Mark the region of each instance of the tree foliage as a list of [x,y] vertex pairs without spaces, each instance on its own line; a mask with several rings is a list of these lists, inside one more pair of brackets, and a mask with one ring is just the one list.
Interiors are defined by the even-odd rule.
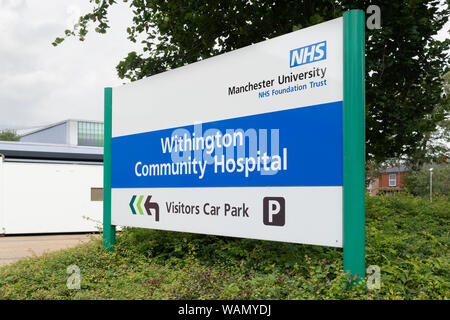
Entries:
[[423,133],[422,138],[413,150],[409,154],[406,160],[408,166],[415,171],[419,170],[427,163],[442,163],[447,161],[450,157],[450,116],[449,112],[450,96],[450,72],[448,72],[443,76],[444,84],[444,94],[441,105],[436,105],[435,109],[430,116],[431,118],[435,114],[441,112],[442,114],[442,120],[436,122],[436,125],[434,129]]
[[2,130],[4,131],[0,131],[0,141],[19,141],[21,137],[13,130]]
[[427,165],[423,166],[419,171],[412,172],[405,176],[404,180],[406,189],[414,195],[418,196],[427,197],[430,193],[430,168],[433,168],[432,183],[432,190],[433,194],[436,194],[448,196],[450,195],[450,163],[443,163],[436,165]]
[[[436,130],[437,124],[443,120],[449,109],[448,96],[443,90],[443,75],[448,69],[448,52],[450,40],[438,41],[433,38],[448,20],[449,9],[441,6],[439,1],[407,0],[396,1],[338,0],[273,1],[213,0],[208,1],[176,0],[167,1],[157,0],[124,0],[134,12],[133,23],[127,27],[128,39],[142,44],[142,52],[131,52],[116,66],[119,77],[133,81],[262,41],[341,16],[348,9],[365,9],[370,5],[378,5],[381,9],[382,21],[380,30],[366,30],[366,147],[368,159],[380,163],[386,159],[417,156],[426,135]],[[89,29],[89,23],[94,23],[96,32],[105,33],[109,27],[108,10],[117,1],[109,0],[89,0],[96,5],[91,12],[82,16],[73,30],[66,30],[66,36],[76,36],[83,41]],[[53,44],[60,44],[65,38],[57,38]]]

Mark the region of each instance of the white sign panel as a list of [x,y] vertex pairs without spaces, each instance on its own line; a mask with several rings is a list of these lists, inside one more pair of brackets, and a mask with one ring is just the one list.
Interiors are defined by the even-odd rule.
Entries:
[[343,142],[342,119],[343,81],[343,20],[340,18],[282,36],[113,89],[112,98],[111,208],[112,224],[158,229],[342,247],[342,226]]

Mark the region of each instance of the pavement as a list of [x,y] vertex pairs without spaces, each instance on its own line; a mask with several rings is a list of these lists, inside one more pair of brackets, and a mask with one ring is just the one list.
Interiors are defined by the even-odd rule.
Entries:
[[0,237],[0,266],[15,262],[25,257],[38,256],[50,252],[73,247],[83,242],[87,242],[93,234],[69,234],[65,235],[38,235],[16,236],[10,236]]

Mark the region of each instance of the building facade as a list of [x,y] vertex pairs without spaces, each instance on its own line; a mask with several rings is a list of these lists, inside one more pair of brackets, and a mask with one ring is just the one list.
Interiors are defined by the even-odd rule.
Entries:
[[45,143],[52,144],[63,144],[73,146],[80,146],[103,147],[103,135],[104,129],[103,122],[97,121],[90,121],[69,119],[29,132],[21,136],[21,141],[24,142]]
[[69,119],[22,134],[19,142],[6,142],[0,141],[0,235],[46,233],[88,232],[97,231],[102,223],[103,201],[103,123],[98,121],[90,121]]
[[87,232],[97,231],[102,222],[103,178],[103,148],[52,144],[13,142],[0,142],[0,235],[47,233]]
[[371,195],[376,195],[382,193],[386,193],[399,192],[404,190],[404,178],[408,173],[409,169],[404,166],[397,166],[399,167],[394,167],[386,169],[380,172],[380,176],[376,179],[372,179],[369,185],[368,190]]

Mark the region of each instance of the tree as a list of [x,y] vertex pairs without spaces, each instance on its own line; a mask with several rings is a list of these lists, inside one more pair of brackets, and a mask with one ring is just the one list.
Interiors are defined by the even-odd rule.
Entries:
[[[395,1],[339,0],[273,1],[215,0],[205,1],[181,0],[161,1],[131,0],[128,5],[134,12],[133,24],[126,29],[132,42],[141,41],[142,53],[131,52],[116,66],[119,77],[133,81],[271,38],[341,16],[346,9],[366,9],[370,4],[380,6],[382,16],[382,29],[366,31],[366,143],[367,159],[379,163],[390,158],[398,158],[413,155],[423,141],[423,136],[435,130],[438,123],[444,119],[449,107],[445,100],[447,96],[442,94],[443,82],[441,74],[449,69],[447,49],[449,49],[450,40],[440,41],[432,39],[448,20],[449,8],[441,8],[439,1],[407,0]],[[65,30],[65,37],[76,36],[81,40],[85,39],[91,22],[96,25],[95,32],[106,33],[109,26],[107,11],[117,1],[109,0],[89,0],[97,5],[91,12],[82,16],[74,30]],[[54,45],[61,43],[65,38],[56,38]]]
[[19,141],[21,137],[20,136],[19,134],[18,136],[14,130],[7,130],[9,129],[0,131],[0,141]]
[[444,117],[441,121],[437,122],[435,129],[424,133],[422,139],[413,152],[411,152],[406,160],[407,166],[414,170],[420,170],[425,163],[440,163],[448,161],[450,157],[450,152],[449,148],[450,142],[450,119],[448,109],[449,111],[450,97],[450,72],[447,72],[443,77],[444,81],[442,105],[436,105],[434,110],[431,115],[432,118],[435,113],[443,112]]
[[432,190],[433,194],[450,195],[450,164],[446,163],[443,163],[438,165],[427,165],[423,166],[420,170],[412,172],[405,176],[404,181],[406,190],[413,194],[417,196],[422,196],[427,197],[430,193],[430,168],[433,168],[432,183]]

